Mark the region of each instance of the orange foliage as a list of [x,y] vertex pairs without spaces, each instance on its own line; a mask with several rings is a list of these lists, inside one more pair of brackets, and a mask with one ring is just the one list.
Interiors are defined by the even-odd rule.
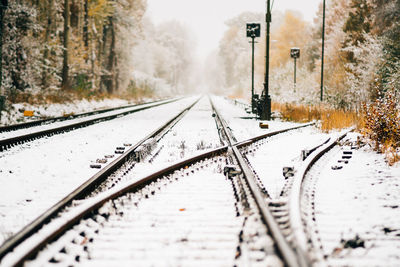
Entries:
[[386,154],[387,161],[391,165],[400,160],[400,112],[395,98],[395,94],[393,91],[389,91],[385,97],[377,99],[377,100],[369,105],[364,105],[363,110],[364,125],[362,132],[368,138],[375,144],[375,150],[379,151]]
[[342,129],[347,128],[353,126],[359,126],[360,118],[358,114],[354,112],[348,111],[338,110],[322,106],[311,106],[288,104],[272,103],[272,110],[277,111],[282,115],[282,119],[289,121],[302,122],[310,122],[315,120],[320,121],[320,127],[324,132],[328,132],[334,129]]
[[271,58],[270,63],[271,67],[278,67],[284,64],[291,59],[290,56],[290,48],[295,47],[299,47],[301,51],[305,51],[305,47],[310,37],[307,27],[307,22],[302,19],[295,14],[287,10],[282,24],[277,31],[271,34],[271,49],[270,56]]

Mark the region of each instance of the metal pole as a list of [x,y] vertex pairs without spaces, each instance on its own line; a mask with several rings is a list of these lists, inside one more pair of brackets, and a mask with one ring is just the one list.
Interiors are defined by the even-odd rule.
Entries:
[[251,95],[252,103],[252,110],[254,109],[253,104],[254,100],[253,102],[254,96],[254,56],[255,44],[254,46],[255,42],[255,37],[252,37],[252,91]]
[[264,96],[264,104],[262,108],[261,116],[260,116],[262,120],[270,120],[271,118],[271,100],[269,94],[269,62],[270,40],[270,31],[271,15],[270,4],[270,0],[267,0],[266,22],[266,53],[265,70],[264,91],[265,95]]
[[320,101],[323,101],[323,96],[324,78],[324,52],[325,34],[325,0],[323,0],[323,15],[322,32],[322,47],[321,64],[321,80],[320,97]]
[[269,60],[270,40],[270,23],[271,19],[270,8],[270,0],[268,0],[267,3],[266,23],[266,49],[265,72],[265,76],[264,85],[265,95],[269,95]]
[[294,93],[296,90],[296,59],[297,59],[295,56],[294,61]]

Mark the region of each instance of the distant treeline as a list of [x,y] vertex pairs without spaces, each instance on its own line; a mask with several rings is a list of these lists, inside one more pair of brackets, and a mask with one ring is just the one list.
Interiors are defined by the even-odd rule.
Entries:
[[[400,0],[326,0],[326,10],[324,102],[328,102],[337,108],[346,109],[359,109],[361,104],[384,96],[388,94],[395,95],[398,102],[400,86]],[[300,14],[288,11],[284,13],[277,11],[273,11],[272,18],[270,62],[271,69],[270,76],[270,90],[273,100],[283,102],[319,103],[320,95],[320,86],[322,23],[322,3],[313,24],[305,21]],[[221,74],[215,82],[219,84],[215,88],[229,88],[231,93],[249,95],[250,79],[251,47],[245,33],[245,23],[257,21],[263,23],[265,14],[246,12],[227,22],[228,29],[220,43],[218,54],[208,64],[215,67],[210,69],[210,74],[219,70]],[[258,92],[261,92],[264,74],[265,43],[263,35],[258,41],[256,48],[256,79]],[[297,88],[293,84],[293,61],[290,57],[290,47],[299,47],[301,51],[301,56],[297,63]]]
[[126,71],[131,68],[132,63],[130,55],[134,41],[141,33],[142,18],[146,8],[146,0],[10,0],[8,4],[8,8],[4,10],[2,43],[3,47],[2,94],[6,95],[12,101],[18,93],[26,91],[31,93],[46,92],[59,89],[68,90],[73,89],[113,93],[128,86],[131,74]]

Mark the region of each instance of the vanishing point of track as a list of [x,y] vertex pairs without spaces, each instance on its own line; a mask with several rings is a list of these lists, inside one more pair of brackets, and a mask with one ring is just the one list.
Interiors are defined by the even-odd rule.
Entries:
[[[119,173],[126,176],[133,167],[132,162],[141,161],[141,155],[151,148],[148,142],[166,134],[197,102],[196,101],[170,120],[170,121],[129,149],[62,201],[58,203],[0,248],[0,258],[5,258],[10,254],[10,265],[18,266],[35,257],[48,244],[58,239],[75,226],[84,222],[88,225],[90,221],[98,224],[128,212],[123,207],[140,203],[161,191],[163,187],[183,177],[192,175],[202,169],[213,168],[223,173],[232,185],[237,204],[236,203],[237,214],[256,214],[260,219],[260,223],[265,224],[265,230],[272,239],[271,245],[273,252],[281,259],[282,263],[288,266],[310,266],[310,261],[301,239],[301,227],[298,227],[298,216],[290,217],[291,227],[295,237],[289,243],[286,234],[282,233],[281,226],[276,221],[276,216],[271,211],[269,203],[256,181],[255,175],[240,150],[254,143],[269,137],[310,125],[303,125],[261,135],[239,143],[235,139],[217,109],[212,105],[223,146],[219,148],[210,150],[205,153],[186,159],[158,171],[141,179],[119,185],[107,191],[82,201],[87,196],[112,174]],[[320,153],[314,157],[310,150],[308,160],[313,164],[323,151],[326,151],[337,142],[333,141],[328,144],[324,144],[313,149]],[[242,227],[238,239],[239,244],[236,249],[236,259],[246,253],[239,243],[243,242],[246,229]],[[296,194],[292,194],[290,204],[290,213],[299,214],[299,209]],[[92,234],[82,230],[80,244],[85,244],[93,241]],[[55,263],[62,259],[51,257],[47,261]],[[67,254],[66,249],[62,248],[57,253]],[[69,214],[65,218],[56,216],[61,213]],[[73,260],[79,262],[82,258],[74,256]],[[46,230],[46,225],[50,225],[50,230]],[[43,233],[35,236],[38,231]],[[252,216],[245,216],[246,220]],[[74,206],[73,202],[80,203]]]

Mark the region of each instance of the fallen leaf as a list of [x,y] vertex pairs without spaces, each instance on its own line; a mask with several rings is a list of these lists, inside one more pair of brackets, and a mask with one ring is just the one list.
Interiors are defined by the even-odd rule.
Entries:
[[85,237],[84,238],[80,244],[81,245],[83,245],[87,243],[88,239],[89,238]]

